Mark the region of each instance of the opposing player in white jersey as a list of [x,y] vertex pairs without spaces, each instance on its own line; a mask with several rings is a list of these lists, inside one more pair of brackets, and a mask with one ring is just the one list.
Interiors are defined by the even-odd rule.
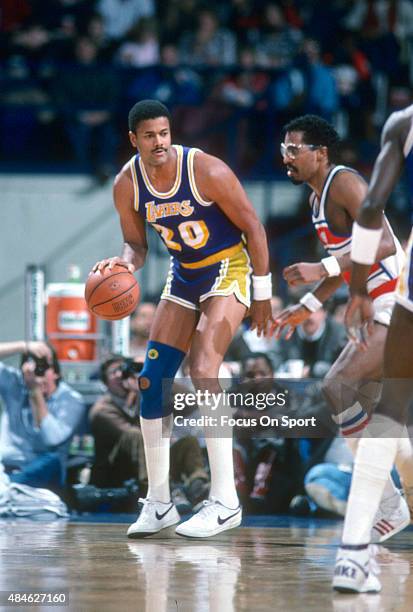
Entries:
[[[413,398],[413,361],[412,356],[413,334],[413,229],[406,250],[407,255],[396,293],[396,301],[385,345],[382,396],[370,423],[361,439],[357,453],[342,538],[342,544],[337,555],[333,586],[336,590],[350,592],[379,591],[381,587],[379,581],[370,568],[369,543],[372,523],[396,455],[402,452],[407,436],[406,425],[409,406]],[[404,166],[408,174],[412,198],[413,192],[413,104],[402,111],[391,114],[383,129],[381,151],[376,161],[367,193],[353,228],[351,256],[353,264],[350,288],[351,299],[346,310],[346,323],[350,336],[363,347],[369,349],[374,316],[374,305],[368,293],[367,282],[371,262],[376,260],[383,233],[383,210]]]
[[[349,282],[351,238],[352,226],[367,191],[367,183],[354,169],[332,163],[339,143],[339,137],[333,126],[320,117],[307,115],[294,120],[285,127],[285,138],[281,145],[281,151],[289,178],[296,184],[307,183],[312,189],[310,203],[314,227],[329,256],[316,263],[295,263],[284,270],[284,277],[291,286],[319,283],[312,293],[308,293],[295,305],[284,310],[277,318],[275,324],[278,335],[287,327],[287,337],[331,296],[343,282]],[[377,255],[368,272],[367,290],[374,306],[374,312],[369,346],[361,353],[350,340],[328,373],[323,383],[323,390],[333,411],[333,418],[354,453],[378,396],[383,370],[383,351],[395,298],[395,287],[403,264],[403,252],[386,219]],[[408,506],[389,476],[383,495],[382,503],[372,526],[371,541],[382,542],[411,523]],[[408,463],[397,463],[405,487],[413,486],[413,460]],[[410,442],[406,439],[405,454],[413,455]]]

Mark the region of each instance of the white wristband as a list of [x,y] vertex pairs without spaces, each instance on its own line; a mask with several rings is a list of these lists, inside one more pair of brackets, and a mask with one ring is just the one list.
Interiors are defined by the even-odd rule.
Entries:
[[316,297],[313,293],[309,292],[304,295],[299,301],[302,305],[306,307],[310,312],[315,312],[322,308],[323,304]]
[[376,258],[383,232],[383,228],[375,229],[371,229],[361,226],[356,222],[354,221],[352,233],[351,254],[351,258],[353,262],[365,265],[372,265],[376,260]]
[[267,275],[263,276],[258,276],[252,275],[253,295],[253,299],[258,301],[270,299],[272,296],[272,291],[271,272]]
[[324,257],[321,261],[322,264],[326,270],[328,275],[328,277],[333,277],[341,275],[341,269],[338,261],[336,257],[332,256],[329,257],[325,258]]

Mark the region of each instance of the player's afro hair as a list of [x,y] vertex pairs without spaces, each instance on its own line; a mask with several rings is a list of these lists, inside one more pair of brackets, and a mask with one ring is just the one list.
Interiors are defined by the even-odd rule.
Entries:
[[307,144],[311,144],[324,146],[328,148],[328,156],[330,161],[334,159],[337,155],[340,141],[340,137],[334,127],[328,122],[319,116],[308,114],[294,119],[283,127],[283,136],[288,132],[303,132],[303,142]]
[[166,106],[157,100],[150,99],[137,102],[131,109],[128,116],[128,125],[131,132],[135,133],[138,126],[141,121],[158,118],[159,117],[166,117],[170,123],[171,120],[170,113]]

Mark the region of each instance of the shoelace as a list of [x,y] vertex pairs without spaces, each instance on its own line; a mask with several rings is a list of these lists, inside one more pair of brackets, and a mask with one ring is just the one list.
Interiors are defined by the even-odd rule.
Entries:
[[202,513],[203,516],[207,516],[212,514],[213,510],[213,508],[217,503],[218,502],[214,499],[207,499],[202,502],[202,506],[198,513],[196,514],[200,515]]

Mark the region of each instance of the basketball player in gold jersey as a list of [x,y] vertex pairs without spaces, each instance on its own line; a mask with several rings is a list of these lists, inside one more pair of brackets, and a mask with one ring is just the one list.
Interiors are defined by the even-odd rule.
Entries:
[[[219,393],[218,372],[229,344],[250,305],[250,262],[252,267],[253,299],[250,310],[252,325],[261,335],[271,319],[271,281],[267,243],[264,229],[238,180],[224,162],[198,150],[171,144],[170,118],[168,109],[156,100],[138,102],[129,112],[129,138],[136,153],[115,179],[114,196],[125,244],[121,256],[102,260],[95,265],[97,271],[120,262],[133,272],[144,266],[147,249],[145,227],[150,224],[159,234],[171,254],[171,268],[154,318],[144,366],[140,376],[141,404],[141,426],[144,442],[149,484],[148,493],[137,520],[128,530],[128,537],[137,538],[150,535],[179,522],[180,517],[170,497],[169,480],[169,450],[172,421],[171,407],[165,400],[165,383],[173,379],[186,353],[190,349],[190,374],[197,390]],[[219,430],[206,435],[206,442],[211,473],[210,498],[194,516],[177,527],[176,534],[189,537],[207,537],[240,525],[241,511],[234,483],[231,437]],[[199,407],[209,416],[208,405]]]

